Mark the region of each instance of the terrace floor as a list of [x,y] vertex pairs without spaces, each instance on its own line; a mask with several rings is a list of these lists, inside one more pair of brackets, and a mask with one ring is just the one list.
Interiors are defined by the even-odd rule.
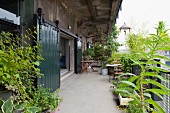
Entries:
[[114,96],[112,92],[113,89],[109,87],[113,84],[108,82],[109,77],[108,76],[100,75],[99,72],[91,72],[87,74],[85,73],[80,74],[76,74],[71,78],[63,83],[61,87],[60,96],[63,97],[63,101],[59,107],[59,113],[123,113],[123,112],[117,109],[117,102],[116,104],[117,97]]

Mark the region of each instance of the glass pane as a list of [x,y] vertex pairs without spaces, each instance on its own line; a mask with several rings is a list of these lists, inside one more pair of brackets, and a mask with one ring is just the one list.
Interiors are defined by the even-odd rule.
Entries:
[[20,25],[20,16],[17,17],[16,14],[10,12],[4,9],[0,8],[0,19],[5,21],[19,25]]

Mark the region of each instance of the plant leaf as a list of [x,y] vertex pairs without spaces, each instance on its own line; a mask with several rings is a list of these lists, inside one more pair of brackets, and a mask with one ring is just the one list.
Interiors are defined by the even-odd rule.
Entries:
[[150,76],[158,78],[162,81],[166,81],[166,79],[154,72],[147,72],[143,75],[146,76]]
[[18,74],[16,74],[15,77],[18,78],[21,76]]
[[138,79],[139,76],[135,76],[137,75],[131,77],[127,80],[130,82],[134,82],[137,78]]
[[149,90],[148,88],[147,92],[152,92],[153,93],[163,100],[162,94],[161,96],[160,93],[155,91],[151,89]]
[[26,106],[28,103],[29,102],[24,102],[20,104],[15,106],[15,109],[19,110],[23,110]]
[[170,72],[167,70],[163,69],[159,67],[154,66],[150,66],[148,69],[154,70],[160,72]]
[[5,101],[1,107],[3,113],[12,113],[14,105],[12,101],[12,98],[10,98],[6,101]]
[[152,110],[152,113],[161,113],[155,110]]
[[157,59],[161,59],[168,60],[169,62],[170,59],[170,58],[169,58],[165,56],[157,55],[153,55],[153,58]]
[[137,76],[135,74],[129,73],[124,73],[120,75],[117,77],[126,76],[128,75],[129,76]]
[[153,105],[159,112],[160,113],[165,113],[165,112],[161,106],[160,108],[160,105],[156,102],[150,98],[150,99],[144,101],[146,102]]
[[121,83],[124,83],[135,88],[136,89],[137,88],[135,84],[129,81],[121,81]]
[[27,108],[29,112],[34,113],[38,113],[36,112],[40,111],[40,108],[36,107],[30,107],[28,108]]
[[154,80],[148,79],[146,79],[148,83],[155,85],[162,89],[166,91],[170,91],[170,89],[169,89],[165,86],[159,83]]
[[2,106],[4,102],[1,98],[0,101],[0,106]]
[[151,98],[151,94],[149,93],[144,93],[144,96]]
[[125,93],[130,94],[128,90],[120,89],[116,89],[117,92],[121,92]]
[[35,64],[33,65],[40,66],[40,62],[38,61],[32,63]]
[[162,90],[163,89],[147,89],[144,91],[149,92],[153,92],[154,93],[155,92],[160,94],[169,95],[170,95],[170,92]]

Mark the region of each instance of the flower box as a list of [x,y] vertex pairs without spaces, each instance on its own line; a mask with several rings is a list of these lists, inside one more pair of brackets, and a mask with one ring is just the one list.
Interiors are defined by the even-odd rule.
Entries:
[[[134,99],[130,97],[121,97],[123,96],[119,93],[118,97],[119,99],[120,105],[128,105],[130,103],[127,103],[134,100]],[[139,97],[138,93],[135,91],[134,92],[134,96],[135,94],[138,98]]]
[[126,97],[125,98],[121,96],[120,92],[118,96],[120,104],[121,105],[128,105],[130,103],[127,103],[134,100],[135,99]]

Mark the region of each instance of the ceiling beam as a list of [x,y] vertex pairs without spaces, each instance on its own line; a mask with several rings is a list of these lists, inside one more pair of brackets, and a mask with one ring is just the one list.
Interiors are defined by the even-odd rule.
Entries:
[[101,15],[96,17],[98,19],[108,19],[109,17],[109,15]]
[[92,3],[92,0],[86,0],[88,7],[89,10],[91,14],[93,20],[96,20],[96,14],[97,16],[95,8]]
[[95,25],[106,24],[110,23],[109,22],[109,20],[105,19],[102,19],[97,21],[93,21],[91,22]]
[[97,6],[97,9],[100,10],[108,10],[108,12],[111,8],[104,6]]

